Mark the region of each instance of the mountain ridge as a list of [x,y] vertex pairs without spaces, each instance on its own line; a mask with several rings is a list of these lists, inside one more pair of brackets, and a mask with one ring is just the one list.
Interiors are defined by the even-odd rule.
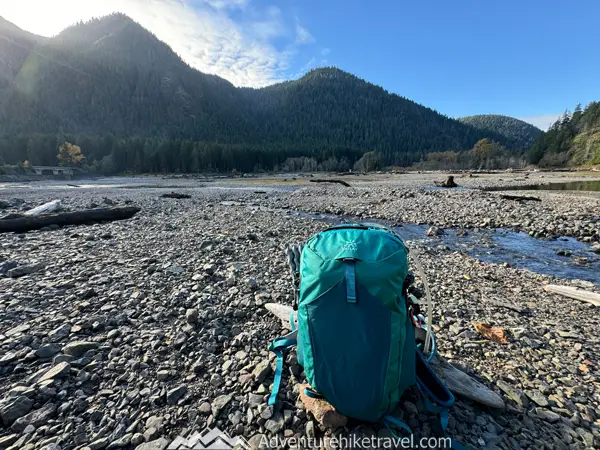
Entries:
[[189,140],[239,146],[255,149],[260,146],[285,149],[290,155],[305,155],[307,148],[322,149],[325,153],[378,151],[387,164],[408,165],[430,152],[470,149],[481,138],[491,138],[510,148],[519,149],[519,141],[491,130],[482,130],[449,117],[337,68],[313,69],[300,78],[258,89],[238,88],[220,77],[203,73],[189,66],[165,43],[124,14],[114,14],[69,27],[56,36],[35,43],[4,94],[0,93],[0,134],[7,136],[31,133],[98,136],[109,135],[122,139],[134,136],[172,140]]
[[457,120],[485,131],[489,131],[500,134],[520,143],[528,149],[543,132],[543,131],[533,125],[519,119],[510,116],[495,114],[481,114],[470,116],[462,117]]

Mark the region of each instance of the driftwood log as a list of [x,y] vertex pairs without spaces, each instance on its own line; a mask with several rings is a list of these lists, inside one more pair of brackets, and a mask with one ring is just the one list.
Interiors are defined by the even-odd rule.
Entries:
[[553,285],[549,284],[549,285],[544,286],[544,291],[557,294],[580,301],[584,302],[589,303],[596,306],[600,306],[600,294],[593,292],[583,290],[575,287],[567,286]]
[[172,193],[166,193],[161,195],[162,198],[182,199],[187,199],[191,198],[191,195],[187,194],[180,193],[174,192],[170,192]]
[[306,410],[310,412],[318,423],[328,428],[335,429],[346,426],[347,422],[347,417],[338,412],[333,406],[323,399],[317,399],[309,397],[305,392],[305,388],[309,388],[309,384],[301,384],[299,387],[299,395],[300,399],[304,405]]
[[317,183],[335,183],[340,184],[346,187],[350,187],[350,184],[342,180],[334,179],[311,179],[310,182]]
[[446,360],[439,355],[430,362],[431,366],[440,379],[444,382],[450,391],[481,404],[492,408],[503,409],[505,406],[504,402],[500,396],[489,388],[453,366]]
[[541,202],[541,199],[537,197],[528,196],[524,196],[510,195],[505,194],[501,195],[501,199],[520,201],[534,201]]
[[35,216],[47,213],[58,211],[61,207],[61,200],[54,200],[41,205],[28,211],[23,214],[26,216]]
[[443,182],[437,182],[436,180],[435,184],[436,186],[446,188],[453,188],[458,187],[454,180],[454,176],[448,176],[447,180]]
[[0,220],[0,233],[7,232],[22,232],[40,229],[48,226],[55,225],[61,226],[86,224],[94,222],[122,220],[131,218],[141,209],[137,207],[120,207],[116,208],[103,208],[51,214],[36,216],[26,216],[17,218]]

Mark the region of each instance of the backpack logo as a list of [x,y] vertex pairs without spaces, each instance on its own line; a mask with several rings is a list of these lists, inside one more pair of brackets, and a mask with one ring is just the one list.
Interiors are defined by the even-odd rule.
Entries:
[[357,241],[344,241],[344,243],[342,246],[342,250],[347,251],[357,251],[358,247],[358,245]]

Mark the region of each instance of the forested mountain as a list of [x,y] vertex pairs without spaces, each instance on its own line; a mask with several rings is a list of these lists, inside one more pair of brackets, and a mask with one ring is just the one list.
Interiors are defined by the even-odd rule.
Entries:
[[0,17],[0,96],[3,91],[8,88],[26,61],[29,55],[37,44],[43,41],[45,38],[40,37],[22,30],[11,23]]
[[290,157],[308,157],[332,167],[352,165],[364,152],[378,151],[386,164],[408,165],[431,152],[470,149],[480,138],[490,138],[510,148],[519,148],[517,141],[494,131],[481,130],[438,113],[335,68],[315,69],[300,79],[260,89],[238,88],[216,76],[204,74],[188,66],[162,41],[123,14],[114,15],[78,24],[49,39],[37,38],[4,21],[1,29],[11,45],[10,69],[5,89],[0,91],[0,157],[5,163],[14,164],[27,160],[33,163],[49,163],[55,159],[58,146],[67,139],[81,146],[88,165],[101,164],[113,170],[164,171],[273,169]]
[[557,120],[548,131],[536,140],[529,153],[530,161],[541,166],[552,167],[551,166],[600,164],[600,102],[592,102],[584,109],[578,104],[573,113],[565,112],[562,117]]
[[490,114],[477,115],[460,118],[461,122],[468,124],[478,129],[499,134],[513,141],[517,147],[525,149],[530,148],[535,141],[543,132],[538,128],[524,121],[509,116]]

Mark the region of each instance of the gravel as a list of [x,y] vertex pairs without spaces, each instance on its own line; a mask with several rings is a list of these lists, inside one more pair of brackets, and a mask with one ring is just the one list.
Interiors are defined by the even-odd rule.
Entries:
[[[368,436],[383,433],[376,424],[350,422],[347,431],[323,430],[298,402],[297,384],[305,380],[300,368],[284,374],[277,407],[266,406],[275,362],[267,347],[272,339],[282,334],[281,323],[261,306],[266,302],[292,303],[293,295],[284,250],[287,245],[302,241],[327,225],[289,215],[286,210],[316,211],[426,223],[436,228],[513,226],[544,238],[559,233],[598,243],[600,199],[597,195],[539,192],[542,202],[517,202],[499,199],[498,194],[474,191],[430,191],[422,189],[432,178],[398,178],[349,188],[310,185],[291,192],[260,186],[267,194],[253,194],[256,184],[247,189],[211,189],[182,186],[192,199],[159,199],[162,189],[15,189],[6,193],[7,213],[15,213],[59,197],[68,211],[106,203],[139,205],[143,210],[131,220],[0,236],[0,332],[0,449],[70,449],[135,448],[139,450],[165,449],[177,436],[187,437],[210,426],[246,439],[257,448],[271,437],[330,436],[342,432]],[[408,243],[425,266],[435,304],[434,317],[440,353],[456,365],[503,396],[508,405],[504,411],[489,410],[459,397],[450,415],[449,434],[470,448],[594,448],[600,445],[600,386],[597,375],[600,346],[600,317],[593,306],[544,292],[541,286],[551,281],[598,291],[598,287],[576,280],[561,280],[498,264],[482,263],[462,253]],[[421,399],[408,390],[398,413],[415,429],[416,437],[432,435]],[[508,346],[485,340],[474,331],[472,321],[503,327],[509,337]],[[6,276],[10,270],[33,265],[38,269],[18,277]],[[523,307],[522,313],[498,305],[503,301]],[[476,179],[456,178],[459,184],[484,182]],[[294,369],[294,353],[285,366]]]

